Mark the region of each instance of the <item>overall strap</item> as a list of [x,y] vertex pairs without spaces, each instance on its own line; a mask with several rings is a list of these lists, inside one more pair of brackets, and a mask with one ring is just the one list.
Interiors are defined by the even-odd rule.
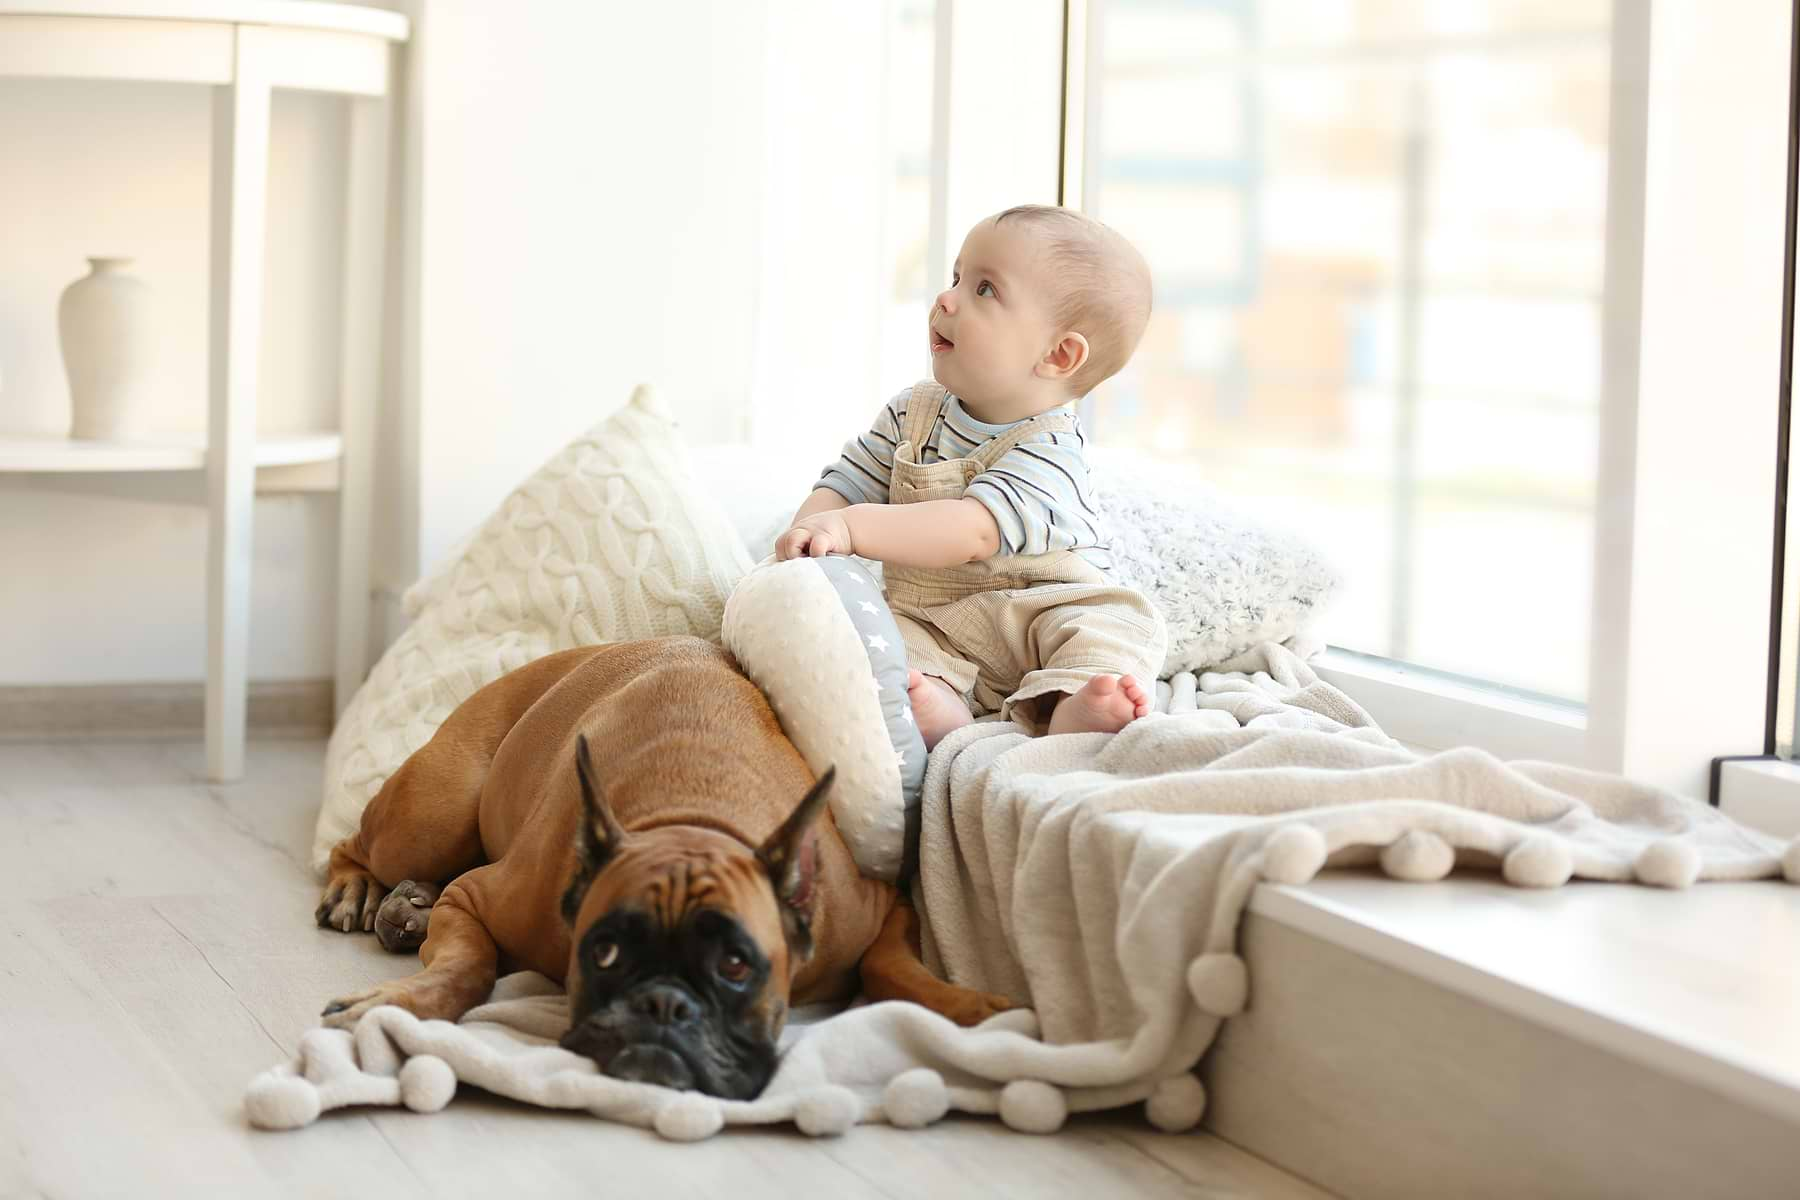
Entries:
[[914,463],[923,462],[924,449],[947,398],[947,390],[934,380],[928,379],[915,384],[907,404],[906,419],[902,440],[912,444]]
[[1069,432],[1075,429],[1075,418],[1066,412],[1052,411],[1021,422],[1008,431],[980,445],[970,457],[984,471],[993,467],[1005,454],[1028,438],[1049,433]]

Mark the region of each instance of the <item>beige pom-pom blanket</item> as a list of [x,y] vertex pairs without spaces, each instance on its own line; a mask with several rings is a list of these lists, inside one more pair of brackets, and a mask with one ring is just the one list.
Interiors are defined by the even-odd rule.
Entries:
[[554,1043],[568,1022],[561,990],[539,976],[512,976],[461,1023],[421,1022],[394,1007],[371,1011],[353,1033],[320,1029],[305,1036],[297,1058],[254,1079],[245,1103],[252,1122],[271,1128],[294,1128],[344,1104],[402,1104],[427,1112],[449,1103],[459,1079],[533,1104],[580,1109],[686,1140],[708,1136],[727,1124],[791,1121],[808,1134],[839,1133],[864,1120],[919,1128],[951,1110],[998,1114],[1014,1129],[1051,1132],[1072,1112],[1143,1102],[1160,1129],[1189,1129],[1202,1118],[1206,1096],[1192,1071],[1227,1019],[1255,1000],[1235,934],[1251,890],[1265,880],[1301,885],[1325,865],[1378,864],[1397,879],[1438,880],[1457,866],[1495,868],[1516,886],[1555,887],[1574,877],[1678,888],[1703,880],[1800,879],[1800,843],[1788,846],[1739,826],[1705,805],[1615,777],[1543,763],[1504,763],[1473,749],[1418,757],[1382,734],[1359,708],[1284,647],[1268,644],[1217,672],[1178,676],[1158,693],[1162,712],[1118,733],[1031,739],[1013,726],[981,722],[954,733],[932,755],[925,786],[918,899],[928,961],[955,980],[1031,1004],[967,1031],[909,1004],[871,1004],[788,1029],[781,1067],[761,1098],[739,1103],[612,1079]]

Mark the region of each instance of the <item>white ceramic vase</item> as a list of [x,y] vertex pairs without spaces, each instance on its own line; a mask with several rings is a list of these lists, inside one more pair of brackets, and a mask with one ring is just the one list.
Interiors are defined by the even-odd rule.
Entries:
[[70,387],[72,410],[71,436],[78,439],[114,440],[143,430],[156,348],[152,330],[152,289],[142,281],[123,272],[131,258],[89,257],[90,273],[69,285],[61,295],[58,310],[59,340]]

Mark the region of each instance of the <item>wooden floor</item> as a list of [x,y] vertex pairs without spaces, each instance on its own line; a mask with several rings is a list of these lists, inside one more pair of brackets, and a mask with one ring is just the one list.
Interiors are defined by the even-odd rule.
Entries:
[[1077,1119],[1051,1138],[1014,1134],[990,1119],[952,1118],[923,1133],[864,1126],[839,1139],[811,1140],[789,1129],[725,1132],[708,1142],[682,1146],[584,1115],[548,1112],[467,1091],[435,1116],[386,1109],[339,1111],[298,1132],[252,1131],[240,1108],[244,1087],[256,1072],[290,1056],[325,1000],[364,983],[408,973],[413,959],[386,956],[371,937],[345,937],[312,926],[317,887],[306,865],[325,749],[321,741],[252,742],[245,784],[206,786],[199,742],[0,744],[0,1196],[336,1195],[757,1197],[1084,1196],[1320,1197],[1325,1194],[1208,1134],[1158,1135],[1137,1111]]

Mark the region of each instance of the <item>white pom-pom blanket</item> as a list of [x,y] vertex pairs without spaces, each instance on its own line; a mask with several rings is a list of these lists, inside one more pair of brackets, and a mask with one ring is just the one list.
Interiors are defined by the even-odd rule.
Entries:
[[1257,882],[1306,883],[1324,865],[1376,864],[1398,879],[1437,880],[1457,865],[1495,867],[1515,886],[1557,887],[1574,877],[1679,888],[1704,880],[1800,879],[1800,850],[1740,827],[1705,805],[1608,775],[1540,763],[1506,764],[1472,749],[1419,758],[1382,735],[1359,708],[1284,648],[1270,644],[1230,665],[1241,670],[1178,676],[1158,694],[1164,714],[1136,722],[1120,734],[1030,738],[1011,725],[979,723],[955,732],[933,753],[925,785],[919,900],[928,961],[955,980],[1033,1004],[966,1031],[920,1008],[896,1003],[863,1006],[788,1031],[779,1072],[756,1101],[732,1102],[608,1078],[554,1043],[568,1022],[561,990],[539,976],[512,976],[461,1023],[421,1022],[394,1007],[371,1011],[353,1033],[320,1029],[304,1037],[298,1058],[253,1080],[245,1103],[252,1122],[268,1128],[294,1128],[344,1104],[400,1105],[431,1112],[449,1102],[459,1080],[536,1105],[582,1109],[685,1141],[710,1136],[724,1125],[791,1121],[809,1135],[838,1133],[864,1120],[921,1128],[952,1110],[994,1114],[1019,1131],[1053,1132],[1070,1113],[1144,1102],[1148,1120],[1165,1131],[1192,1128],[1207,1100],[1192,1071],[1225,1020],[1253,1002],[1253,983],[1235,950],[1238,921]]

